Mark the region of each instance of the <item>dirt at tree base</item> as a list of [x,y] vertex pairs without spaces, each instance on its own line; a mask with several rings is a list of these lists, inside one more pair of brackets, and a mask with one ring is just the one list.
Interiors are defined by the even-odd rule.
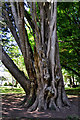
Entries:
[[18,104],[19,102],[23,100],[25,95],[21,94],[9,94],[5,95],[6,94],[2,95],[2,120],[64,120],[62,119],[66,120],[69,116],[76,117],[78,117],[79,119],[80,111],[80,96],[71,96],[73,95],[68,96],[71,103],[71,107],[69,109],[68,107],[64,108],[58,112],[54,110],[49,110],[38,112],[39,111],[28,112],[26,111],[26,107],[20,107]]

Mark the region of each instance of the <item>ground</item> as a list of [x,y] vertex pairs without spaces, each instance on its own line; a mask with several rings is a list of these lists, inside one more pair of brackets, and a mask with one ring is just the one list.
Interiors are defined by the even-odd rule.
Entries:
[[74,95],[70,95],[68,96],[72,106],[71,108],[67,108],[62,110],[58,112],[55,112],[53,109],[52,111],[50,110],[39,112],[36,111],[32,112],[27,112],[25,107],[21,107],[17,104],[21,101],[22,101],[25,95],[26,94],[11,94],[7,93],[9,94],[2,94],[2,119],[0,120],[33,120],[31,119],[36,120],[44,120],[42,119],[47,120],[47,119],[50,120],[57,120],[55,119],[60,120],[64,119],[67,120],[79,120],[80,110],[79,111],[80,105],[80,96]]

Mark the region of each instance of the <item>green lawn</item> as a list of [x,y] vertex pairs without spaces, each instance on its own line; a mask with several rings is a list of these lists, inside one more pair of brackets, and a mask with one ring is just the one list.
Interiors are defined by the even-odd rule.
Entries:
[[4,87],[0,87],[0,92],[1,94],[6,93],[4,94],[11,93],[25,93],[23,89],[21,88],[12,88]]
[[80,95],[80,87],[72,88],[68,87],[66,88],[65,89],[67,94],[70,95]]
[[[9,87],[11,88],[7,87],[0,87],[0,92],[1,94],[6,93],[4,94],[11,93],[25,93],[23,89],[22,88],[18,88],[14,87],[16,88],[13,88]],[[66,88],[65,88],[67,95],[80,95],[80,87],[72,88],[68,88],[70,87]]]

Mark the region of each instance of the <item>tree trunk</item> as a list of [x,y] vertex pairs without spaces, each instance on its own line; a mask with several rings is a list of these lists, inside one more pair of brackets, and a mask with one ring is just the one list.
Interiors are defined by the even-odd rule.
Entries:
[[[70,104],[67,97],[65,92],[64,87],[63,79],[61,69],[59,57],[59,48],[57,39],[56,26],[56,20],[57,8],[57,4],[55,1],[53,5],[53,3],[51,3],[51,13],[50,11],[46,11],[50,13],[45,13],[46,14],[51,14],[51,18],[50,20],[49,18],[50,16],[47,16],[47,20],[49,21],[49,26],[47,26],[48,31],[49,29],[48,38],[46,38],[47,31],[46,30],[46,23],[44,23],[44,19],[46,20],[44,14],[45,10],[43,4],[44,3],[39,3],[41,19],[41,35],[39,32],[36,18],[35,17],[36,12],[35,7],[36,7],[35,3],[33,3],[31,4],[32,8],[31,9],[33,8],[33,12],[32,17],[33,15],[33,21],[35,21],[36,37],[36,48],[34,48],[34,62],[36,74],[37,82],[36,98],[34,103],[33,104],[28,110],[28,111],[32,111],[36,109],[40,111],[40,110],[53,109],[59,110],[60,109],[64,106],[66,105],[70,105]],[[46,48],[45,49],[46,43],[47,41],[48,45],[47,50]],[[45,8],[46,6],[46,5],[49,3],[45,3]],[[49,5],[47,6],[48,8],[49,6]],[[43,19],[43,15],[44,17]],[[44,32],[45,30],[45,34]],[[46,53],[46,49],[47,51]],[[32,10],[31,11],[32,13]]]
[[72,81],[73,79],[72,84],[75,85],[74,79],[74,75],[72,75]]
[[72,87],[72,82],[71,75],[69,79],[70,81],[70,87]]
[[[66,95],[64,88],[63,76],[62,75],[60,62],[59,55],[59,48],[58,44],[56,28],[56,24],[57,20],[56,21],[57,13],[57,4],[56,2],[52,3],[46,3],[48,2],[42,3],[43,2],[37,3],[39,14],[37,14],[37,10],[36,3],[28,3],[30,7],[32,20],[32,24],[30,24],[33,31],[33,35],[35,44],[34,49],[34,53],[31,49],[31,47],[29,43],[29,39],[26,30],[25,32],[24,15],[24,4],[22,3],[17,2],[16,4],[17,8],[17,14],[16,16],[13,12],[14,10],[12,7],[12,11],[15,21],[18,31],[22,53],[24,58],[24,62],[26,67],[27,72],[29,76],[30,83],[22,73],[23,72],[19,71],[17,67],[15,66],[13,62],[3,50],[3,61],[2,59],[3,64],[7,67],[13,76],[14,76],[24,89],[27,94],[28,89],[29,91],[29,96],[25,105],[26,107],[30,107],[28,109],[28,111],[32,111],[37,109],[38,111],[43,110],[50,109],[54,109],[58,110],[65,106],[69,106],[70,104]],[[11,2],[12,6],[13,8],[13,4]],[[18,25],[17,23],[16,19],[17,21],[18,19]],[[33,23],[34,25],[34,29],[33,27]],[[31,100],[31,104],[29,104],[30,102]],[[30,85],[32,86],[27,86]],[[33,99],[34,96],[34,101]]]

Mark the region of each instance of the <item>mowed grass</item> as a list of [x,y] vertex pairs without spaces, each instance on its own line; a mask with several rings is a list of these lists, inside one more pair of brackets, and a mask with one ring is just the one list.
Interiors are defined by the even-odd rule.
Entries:
[[23,89],[21,87],[19,88],[13,88],[9,87],[11,88],[7,87],[0,87],[0,94],[5,94],[10,93],[14,94],[13,93],[17,94],[15,93],[25,93]]
[[[0,94],[14,93],[16,94],[17,93],[25,93],[23,89],[21,87],[19,88],[14,87],[16,88],[9,87],[11,88],[7,87],[0,87]],[[67,87],[69,88],[65,88],[67,95],[80,95],[80,87],[73,88]]]
[[80,87],[72,88],[69,87],[65,88],[67,95],[80,95]]

